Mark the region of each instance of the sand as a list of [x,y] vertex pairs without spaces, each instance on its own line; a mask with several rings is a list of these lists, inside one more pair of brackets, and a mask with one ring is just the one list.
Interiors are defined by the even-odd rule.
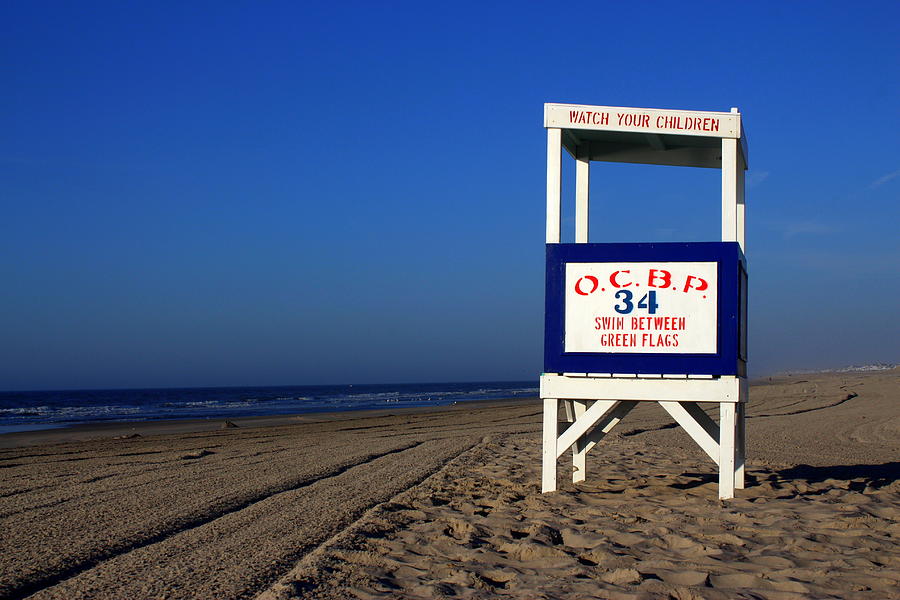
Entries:
[[7,598],[446,598],[900,598],[900,405],[897,371],[808,375],[775,378],[752,385],[748,417],[748,485],[733,501],[718,501],[715,466],[653,403],[638,408],[588,456],[588,481],[540,495],[540,401],[455,406],[437,410],[282,418],[221,429],[223,423],[171,424],[62,432],[40,434],[30,446],[26,433],[0,437],[0,458],[0,597]]

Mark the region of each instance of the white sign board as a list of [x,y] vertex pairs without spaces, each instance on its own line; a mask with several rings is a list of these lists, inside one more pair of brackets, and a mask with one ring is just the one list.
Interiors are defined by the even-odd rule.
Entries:
[[584,129],[629,132],[702,136],[725,138],[741,138],[740,114],[733,113],[631,108],[621,107],[545,104],[545,128]]
[[676,354],[713,354],[717,352],[717,262],[604,262],[580,263],[568,262],[565,274],[565,352]]

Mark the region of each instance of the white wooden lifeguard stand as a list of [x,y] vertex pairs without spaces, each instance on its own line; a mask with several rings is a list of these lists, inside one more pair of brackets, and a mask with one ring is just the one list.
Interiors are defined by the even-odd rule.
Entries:
[[[540,383],[543,412],[542,492],[557,490],[557,459],[571,447],[573,459],[573,483],[586,480],[586,454],[636,406],[637,402],[657,401],[719,467],[719,499],[733,498],[735,488],[744,488],[746,375],[746,293],[744,172],[747,167],[747,148],[738,108],[726,113],[557,104],[546,104],[544,122],[548,134],[546,239],[548,256],[545,367]],[[589,202],[589,162],[598,161],[722,168],[721,243],[665,244],[588,244]],[[620,313],[633,308],[648,284],[657,284],[649,301],[660,309],[680,303],[673,316],[686,320],[666,322],[697,331],[682,331],[683,348],[627,348],[643,335],[628,329],[627,321],[603,321],[599,315],[610,306]],[[561,244],[561,151],[563,147],[576,161],[575,244]],[[668,285],[677,272],[704,268],[714,275],[688,275],[684,285]],[[719,403],[719,424],[702,411],[698,403]],[[588,329],[600,330],[603,323],[616,326],[621,337],[602,337]],[[701,297],[695,292],[702,277],[718,281]],[[649,282],[633,274],[652,265],[670,265],[650,271]],[[560,405],[570,425],[560,433]],[[577,321],[578,309],[594,322]],[[626,347],[602,347],[611,340]],[[626,297],[630,305],[613,304]],[[670,282],[658,274],[665,268]],[[594,302],[579,309],[576,302]]]

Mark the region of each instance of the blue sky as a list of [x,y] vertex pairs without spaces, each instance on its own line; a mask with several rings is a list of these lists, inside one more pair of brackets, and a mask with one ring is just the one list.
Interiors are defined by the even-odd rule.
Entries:
[[[249,3],[19,2],[0,7],[0,207],[0,389],[20,389],[534,379],[541,372],[546,138],[542,123],[543,102],[728,111],[740,107],[751,144],[747,191],[751,374],[900,359],[896,304],[900,292],[898,95],[900,3],[893,1],[853,4],[833,2],[584,4],[508,3]],[[592,241],[686,241],[719,239],[720,174],[715,170],[594,163],[591,173]],[[564,192],[571,197],[574,166],[566,156]]]

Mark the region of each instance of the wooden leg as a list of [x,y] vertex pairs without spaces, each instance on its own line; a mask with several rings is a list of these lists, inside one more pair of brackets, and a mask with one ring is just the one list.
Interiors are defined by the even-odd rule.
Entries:
[[736,411],[735,403],[724,402],[720,404],[719,434],[719,449],[720,453],[719,464],[719,499],[730,499],[734,497],[735,483],[735,453]]
[[542,493],[550,492],[557,490],[557,475],[556,470],[557,460],[558,414],[559,400],[546,398],[543,401],[543,441],[542,464]]
[[[573,483],[583,482],[586,477],[586,458],[587,450],[585,437],[583,436],[572,446],[573,458],[573,468],[572,479]],[[574,403],[574,420],[581,418],[587,407],[587,402],[577,399]]]
[[573,400],[561,400],[560,402],[562,403],[565,415],[564,416],[565,420],[570,423],[574,422],[576,417],[573,407]]
[[736,417],[736,454],[735,485],[736,489],[744,489],[745,485],[746,438],[746,430],[745,426],[746,412],[746,403],[742,401],[736,405],[737,412]]

